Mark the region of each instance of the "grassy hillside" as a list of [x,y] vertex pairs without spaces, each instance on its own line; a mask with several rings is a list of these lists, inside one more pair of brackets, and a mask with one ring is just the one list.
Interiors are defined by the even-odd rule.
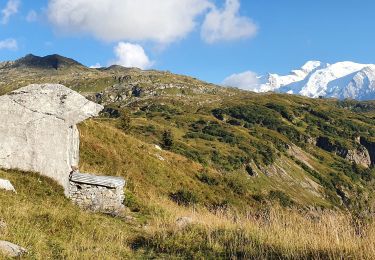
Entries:
[[[37,175],[10,171],[0,171],[0,177],[9,179],[15,184],[18,194],[0,192],[0,216],[7,224],[7,228],[0,229],[0,238],[18,243],[30,250],[30,258],[133,258],[201,258],[205,256],[213,258],[375,258],[373,229],[375,158],[375,103],[324,99],[313,99],[283,94],[258,94],[216,86],[190,77],[164,72],[113,67],[100,69],[91,69],[59,55],[46,58],[35,58],[0,64],[0,93],[5,93],[31,83],[61,83],[78,91],[90,99],[106,106],[101,117],[83,122],[79,127],[81,139],[80,171],[124,177],[127,181],[125,204],[128,210],[118,217],[82,212],[63,197],[61,189],[53,182]],[[192,224],[185,226],[176,219],[186,216]]]
[[[52,181],[37,175],[12,171],[0,171],[0,178],[6,178],[12,181],[19,193],[0,192],[0,217],[7,223],[7,227],[0,230],[0,238],[17,243],[29,249],[28,259],[43,258],[90,259],[94,257],[105,258],[197,258],[201,257],[224,258],[316,258],[338,258],[343,257],[374,258],[374,225],[371,219],[365,219],[353,214],[329,210],[333,206],[330,201],[314,194],[307,196],[308,192],[300,187],[300,182],[294,183],[292,178],[303,178],[293,171],[292,177],[260,175],[254,178],[243,172],[221,170],[221,164],[203,165],[176,152],[158,149],[153,145],[160,142],[160,135],[139,137],[138,128],[144,120],[133,115],[131,121],[134,129],[123,131],[119,119],[99,119],[86,121],[80,125],[81,143],[81,171],[123,176],[129,181],[126,191],[126,203],[128,210],[123,215],[115,217],[81,211],[64,198],[62,189]],[[181,217],[189,217],[192,224],[183,227],[177,220]],[[329,159],[331,154],[321,150],[321,155]],[[319,209],[308,208],[307,205],[319,205]],[[310,163],[316,167],[318,163],[311,159]],[[293,193],[293,189],[298,190],[304,194]]]
[[[128,207],[127,211],[116,217],[81,211],[64,197],[62,189],[55,182],[36,174],[13,171],[0,171],[0,178],[9,179],[17,189],[17,194],[0,191],[0,219],[7,224],[0,228],[0,239],[8,240],[26,247],[29,251],[26,259],[90,259],[94,258],[107,259],[180,258],[287,258],[291,259],[310,258],[373,258],[375,250],[374,223],[370,220],[365,221],[345,213],[326,210],[287,208],[271,203],[263,203],[262,207],[256,208],[246,212],[234,207],[209,208],[202,204],[203,200],[210,203],[211,197],[189,205],[175,203],[167,194],[179,185],[193,188],[199,183],[183,169],[179,171],[172,166],[184,158],[170,153],[162,153],[166,160],[171,160],[170,167],[164,169],[158,161],[148,164],[141,161],[147,158],[153,162],[154,148],[147,144],[127,136],[105,124],[90,121],[81,126],[81,134],[84,138],[82,146],[84,151],[81,168],[91,170],[108,170],[112,169],[106,161],[120,165],[121,153],[126,153],[135,159],[122,161],[129,166],[124,170],[118,169],[109,173],[128,176],[130,182],[125,203]],[[167,174],[177,172],[172,180],[165,181]],[[101,127],[116,136],[100,134]],[[178,221],[182,217],[189,218],[188,225]],[[96,157],[86,157],[93,148]],[[112,137],[116,137],[119,145],[114,145]],[[215,189],[206,193],[215,197]],[[102,142],[94,147],[98,137]],[[240,197],[232,197],[245,203]],[[186,183],[176,183],[185,179]],[[119,148],[123,144],[127,145]]]
[[[293,96],[269,94],[259,95],[248,93],[242,93],[228,97],[222,97],[220,101],[195,105],[185,102],[184,98],[152,98],[141,100],[125,109],[112,104],[112,108],[128,114],[131,127],[121,132],[150,144],[164,144],[163,135],[168,132],[173,140],[173,146],[166,148],[172,153],[182,155],[201,168],[196,174],[197,178],[207,175],[217,180],[220,185],[208,185],[204,192],[214,189],[225,183],[240,200],[246,198],[246,203],[257,202],[268,199],[270,193],[285,193],[294,204],[347,208],[357,211],[364,209],[371,212],[374,169],[361,166],[341,154],[362,147],[357,138],[372,140],[374,133],[372,113],[355,112],[341,107],[343,103],[332,100],[316,100]],[[106,119],[100,123],[121,130],[121,123],[124,118]],[[328,147],[318,147],[317,142],[320,139],[328,140]],[[238,203],[238,199],[224,198],[226,202]],[[231,194],[226,192],[218,194]]]

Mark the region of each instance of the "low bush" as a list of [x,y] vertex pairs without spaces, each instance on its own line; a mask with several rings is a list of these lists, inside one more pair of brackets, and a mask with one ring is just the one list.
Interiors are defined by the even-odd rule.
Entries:
[[175,202],[180,205],[186,206],[190,206],[198,203],[198,197],[192,192],[188,190],[182,189],[174,193],[170,194],[170,198]]

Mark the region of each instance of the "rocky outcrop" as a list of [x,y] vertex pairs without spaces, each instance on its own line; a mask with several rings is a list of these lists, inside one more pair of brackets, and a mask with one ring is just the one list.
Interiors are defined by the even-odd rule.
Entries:
[[[351,162],[352,162],[367,168],[371,166],[373,160],[371,158],[371,153],[369,149],[372,145],[364,145],[361,143],[359,144],[357,143],[355,148],[351,149],[346,148],[334,143],[327,137],[318,137],[316,142],[316,146],[320,147],[320,148],[329,152],[332,152]],[[375,158],[375,145],[374,147],[373,155]]]
[[27,253],[27,250],[24,248],[15,244],[5,241],[0,240],[0,253],[7,257],[19,257]]
[[367,168],[371,166],[371,159],[368,151],[365,147],[361,146],[360,146],[356,149],[348,150],[348,152],[346,154],[345,159],[351,162],[353,162],[357,164]]
[[329,152],[338,152],[338,151],[340,148],[331,142],[329,138],[324,136],[321,136],[316,139],[316,146],[317,146],[322,149]]
[[32,85],[22,88],[0,97],[0,167],[8,169],[18,169],[26,171],[38,172],[55,180],[64,187],[66,195],[68,195],[69,185],[69,174],[72,166],[78,165],[79,155],[79,135],[76,124],[90,117],[95,116],[102,110],[102,106],[88,100],[79,94],[62,85],[52,84],[45,84],[41,85]]
[[367,150],[368,151],[371,162],[371,165],[374,165],[375,163],[375,142],[374,142],[363,137],[360,137],[360,144],[364,146]]
[[9,191],[16,192],[15,189],[9,180],[1,179],[0,180],[0,189]]

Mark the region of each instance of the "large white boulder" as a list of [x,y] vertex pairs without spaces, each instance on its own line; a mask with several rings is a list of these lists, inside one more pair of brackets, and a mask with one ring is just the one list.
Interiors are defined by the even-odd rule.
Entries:
[[0,240],[0,253],[7,257],[19,257],[27,253],[27,250],[15,244],[5,241]]
[[[9,180],[1,179],[0,180],[0,189],[10,191],[15,192],[15,189]],[[1,224],[1,220],[0,222]]]
[[79,135],[76,124],[86,119],[97,115],[104,107],[88,100],[78,93],[62,85],[54,84],[44,84],[42,85],[32,85],[22,88],[0,97],[0,167],[8,169],[17,169],[28,171],[38,172],[55,180],[64,187],[66,196],[68,195],[69,187],[69,174],[71,170],[71,166],[77,166],[79,158]]

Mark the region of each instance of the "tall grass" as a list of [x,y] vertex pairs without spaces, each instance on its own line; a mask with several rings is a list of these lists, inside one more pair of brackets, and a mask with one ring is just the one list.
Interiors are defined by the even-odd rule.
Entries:
[[[289,209],[270,204],[257,211],[237,211],[233,209],[211,211],[204,207],[180,206],[166,197],[158,196],[150,197],[148,204],[139,206],[151,208],[150,214],[146,216],[138,213],[128,212],[135,219],[129,220],[119,217],[115,218],[108,216],[81,211],[64,198],[62,189],[52,181],[34,174],[15,172],[0,172],[0,177],[10,179],[16,187],[18,194],[0,191],[0,219],[7,223],[7,228],[0,227],[0,239],[7,240],[21,245],[29,249],[28,259],[132,259],[136,258],[231,259],[267,259],[271,258],[304,259],[375,259],[375,224],[373,220],[359,222],[349,214],[344,212]],[[175,221],[182,216],[192,219],[190,224],[182,225]]]
[[[171,205],[167,202],[164,202],[169,210],[169,214],[153,219],[139,243],[144,247],[161,252],[188,258],[218,258],[233,259],[254,258],[258,259],[273,258],[304,259],[341,259],[345,258],[362,259],[375,259],[375,224],[373,220],[361,224],[349,214],[331,211],[319,212],[315,210],[302,211],[295,209],[286,209],[276,205],[267,205],[263,211],[253,212],[243,215],[230,210],[225,210],[213,212],[203,209],[183,208]],[[175,220],[180,216],[187,216],[192,219],[192,224],[182,227]]]

